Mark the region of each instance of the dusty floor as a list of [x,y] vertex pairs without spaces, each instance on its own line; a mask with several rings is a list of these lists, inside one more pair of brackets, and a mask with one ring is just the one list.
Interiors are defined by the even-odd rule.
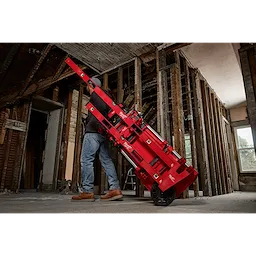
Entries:
[[0,213],[256,213],[256,192],[235,192],[230,194],[208,198],[209,197],[202,197],[185,199],[176,199],[172,204],[167,207],[154,206],[147,191],[144,198],[135,198],[133,191],[129,192],[125,191],[123,201],[102,202],[98,197],[95,202],[71,201],[72,195],[62,195],[55,193],[48,193],[26,192],[15,194],[0,194]]

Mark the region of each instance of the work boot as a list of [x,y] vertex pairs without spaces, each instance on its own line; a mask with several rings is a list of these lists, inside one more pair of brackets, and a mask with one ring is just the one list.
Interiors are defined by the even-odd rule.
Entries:
[[94,194],[94,193],[87,192],[83,192],[78,195],[72,197],[72,200],[83,200],[88,201],[92,202],[90,201],[95,201]]
[[115,189],[117,190],[109,190],[107,194],[106,192],[106,194],[101,196],[101,200],[110,201],[121,199],[123,197],[122,193],[120,189]]

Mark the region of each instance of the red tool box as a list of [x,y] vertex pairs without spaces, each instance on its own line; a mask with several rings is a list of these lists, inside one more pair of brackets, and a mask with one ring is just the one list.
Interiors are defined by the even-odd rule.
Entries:
[[160,205],[167,206],[194,182],[198,175],[198,173],[192,166],[188,166],[185,159],[178,154],[162,137],[147,124],[143,121],[143,117],[135,110],[126,111],[121,104],[116,104],[100,87],[96,86],[86,74],[68,57],[66,62],[87,84],[93,88],[95,93],[109,106],[110,110],[106,119],[90,102],[85,106],[100,122],[105,129],[108,137],[130,163],[134,167],[136,176],[140,179],[142,183],[150,192],[155,205]]

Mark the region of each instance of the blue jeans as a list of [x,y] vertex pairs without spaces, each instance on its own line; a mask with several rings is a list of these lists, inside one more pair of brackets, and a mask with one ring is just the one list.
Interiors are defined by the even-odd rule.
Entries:
[[99,150],[99,158],[102,166],[108,178],[109,186],[110,190],[116,189],[120,189],[119,181],[117,175],[115,167],[111,158],[109,154],[108,148],[108,144],[105,137],[100,134],[96,133],[86,133],[84,137],[83,142],[81,156],[81,162],[82,184],[82,188],[84,192],[93,192],[94,182],[94,162],[97,151]]

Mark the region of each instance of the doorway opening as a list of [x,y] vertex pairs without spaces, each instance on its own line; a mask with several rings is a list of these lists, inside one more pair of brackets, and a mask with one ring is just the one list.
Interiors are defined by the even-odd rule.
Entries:
[[61,103],[39,96],[33,97],[29,126],[26,148],[21,177],[20,189],[35,189],[38,191],[52,191],[56,190],[61,148],[61,144],[63,121],[64,107]]
[[47,126],[47,113],[41,112],[35,110],[31,110],[30,120],[26,148],[22,174],[21,179],[21,184],[20,189],[37,189],[40,181],[40,175],[43,165],[43,154],[45,147],[45,133]]

